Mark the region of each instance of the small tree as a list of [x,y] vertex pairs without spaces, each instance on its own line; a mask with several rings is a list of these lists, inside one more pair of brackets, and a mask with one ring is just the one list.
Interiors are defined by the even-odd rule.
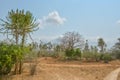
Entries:
[[80,49],[78,47],[75,51],[74,57],[75,56],[77,58],[81,59],[82,58],[82,54]]
[[112,48],[111,50],[112,52],[112,57],[114,57],[114,59],[120,59],[120,38],[118,38],[118,42],[116,43],[115,44]]
[[99,46],[101,50],[100,51],[102,54],[104,52],[106,45],[105,40],[104,42],[103,38],[99,38],[98,41],[98,48]]
[[98,48],[95,46],[91,46],[91,51],[93,54],[94,59],[95,61],[99,61],[100,59],[100,54],[98,52]]
[[91,56],[89,49],[88,40],[86,40],[85,46],[83,52],[83,57],[86,58],[87,61],[89,57],[90,59],[90,54]]

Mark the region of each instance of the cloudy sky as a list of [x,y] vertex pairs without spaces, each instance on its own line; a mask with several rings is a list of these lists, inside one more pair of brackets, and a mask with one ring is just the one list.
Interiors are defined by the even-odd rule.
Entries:
[[[28,0],[0,0],[0,18],[5,19],[5,15],[6,17],[9,10],[10,11],[12,9],[14,10],[19,9],[23,9],[26,11],[28,11],[29,10],[34,16],[39,23],[39,30],[36,32],[32,34],[34,40],[36,41],[43,40],[50,41],[55,39],[59,37],[63,34],[69,31],[75,31],[80,33],[84,38],[84,39],[88,39],[90,43],[97,43],[97,39],[100,37],[104,38],[105,42],[110,46],[111,46],[118,40],[116,39],[120,37],[120,0]],[[2,40],[6,38],[2,35],[0,35],[0,40]]]

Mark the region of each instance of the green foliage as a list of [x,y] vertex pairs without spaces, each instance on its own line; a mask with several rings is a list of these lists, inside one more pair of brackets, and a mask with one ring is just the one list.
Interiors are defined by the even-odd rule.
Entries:
[[102,61],[102,60],[107,63],[107,62],[112,60],[112,57],[110,53],[100,53],[94,52],[96,53],[91,52],[87,52],[85,53],[84,51],[83,55],[83,59],[84,58],[88,61]]
[[113,55],[115,59],[120,59],[120,51],[116,51],[113,53],[111,54]]
[[22,45],[23,46],[24,45],[26,37],[28,36],[26,35],[30,35],[30,33],[37,30],[38,29],[37,25],[38,27],[38,22],[37,24],[31,12],[30,11],[26,11],[26,13],[24,10],[20,10],[16,9],[18,10],[13,11],[15,10],[12,10],[8,12],[8,16],[6,16],[6,20],[0,19],[2,22],[0,32],[1,32],[8,35],[9,32],[12,36],[14,36],[16,44],[18,44],[18,41],[22,41],[20,42]]
[[80,60],[82,56],[81,52],[79,48],[78,47],[75,51],[74,55],[76,58],[80,58]]
[[65,53],[66,57],[68,57],[70,59],[74,59],[81,58],[81,52],[79,48],[77,49],[69,49],[71,50],[67,49],[66,49]]
[[111,54],[107,53],[103,54],[103,59],[105,63],[107,63],[112,60]]
[[119,37],[117,44],[116,42],[112,49],[112,57],[115,59],[120,59],[120,39]]
[[0,75],[8,74],[11,70],[11,69],[16,62],[17,58],[19,60],[23,59],[23,54],[26,50],[26,48],[22,49],[20,46],[11,44],[1,43],[0,44]]
[[66,49],[65,53],[67,57],[72,58],[72,56],[73,56],[75,52],[74,53],[74,49],[69,49],[71,50],[67,49]]
[[100,55],[102,54],[95,52],[97,53],[93,53],[93,58],[95,61],[99,61],[100,59]]
[[[15,70],[18,69],[18,65],[17,67],[18,61],[19,59],[15,56],[17,56],[22,53],[23,54],[24,54],[25,48],[24,49],[25,45],[25,41],[28,35],[29,37],[30,35],[30,33],[35,31],[38,30],[38,22],[37,24],[31,12],[28,11],[24,12],[24,10],[19,10],[17,9],[16,11],[12,10],[8,12],[8,16],[6,16],[6,20],[0,19],[2,21],[1,25],[0,32],[5,34],[7,35],[11,34],[9,35],[12,35],[15,41],[15,42],[17,46],[20,42],[20,44],[22,48],[21,47],[22,52],[20,51],[17,52],[18,48],[16,51],[16,47],[13,48],[15,48],[13,52],[14,54],[14,52],[18,54],[14,56],[16,57],[15,58],[17,62],[15,69],[16,68]],[[20,63],[19,69],[20,69],[19,72],[20,74],[21,72],[22,64],[21,66],[22,61],[20,59],[19,63]],[[20,57],[19,55],[19,58],[22,58],[22,56]],[[19,71],[18,70],[16,71],[15,72]],[[9,37],[8,35],[7,37]]]
[[88,51],[86,52],[87,51],[83,52],[83,58],[86,58],[84,59],[88,61],[95,60],[96,55],[93,53]]
[[104,42],[103,38],[99,38],[98,41],[98,47],[101,49],[100,52],[104,52],[106,45],[105,40]]

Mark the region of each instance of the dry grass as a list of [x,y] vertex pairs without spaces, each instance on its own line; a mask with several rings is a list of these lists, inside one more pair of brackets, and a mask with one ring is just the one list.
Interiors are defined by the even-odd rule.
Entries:
[[120,62],[118,61],[114,61],[108,64],[105,64],[101,62],[99,63],[94,62],[88,63],[84,63],[77,61],[69,61],[71,62],[67,61],[68,62],[59,61],[56,59],[51,58],[47,58],[47,59],[42,58],[37,60],[39,62],[36,67],[36,70],[35,75],[30,75],[30,67],[29,63],[25,63],[24,66],[23,74],[21,75],[10,76],[12,77],[12,80],[103,80],[104,77],[109,73],[120,66]]

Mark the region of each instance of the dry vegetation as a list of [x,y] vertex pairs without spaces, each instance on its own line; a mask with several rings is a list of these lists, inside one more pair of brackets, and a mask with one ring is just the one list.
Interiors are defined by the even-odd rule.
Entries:
[[[102,62],[96,63],[98,62],[83,62],[85,63],[78,61],[60,61],[60,60],[49,57],[48,56],[46,60],[46,58],[41,58],[37,60],[37,63],[33,62],[32,63],[26,62],[23,67],[23,74],[19,75],[15,75],[10,77],[8,80],[103,80],[104,77],[112,71],[117,68],[120,67],[120,62],[118,61],[113,61],[108,64],[106,64]],[[31,75],[31,69],[35,70],[35,73]]]

